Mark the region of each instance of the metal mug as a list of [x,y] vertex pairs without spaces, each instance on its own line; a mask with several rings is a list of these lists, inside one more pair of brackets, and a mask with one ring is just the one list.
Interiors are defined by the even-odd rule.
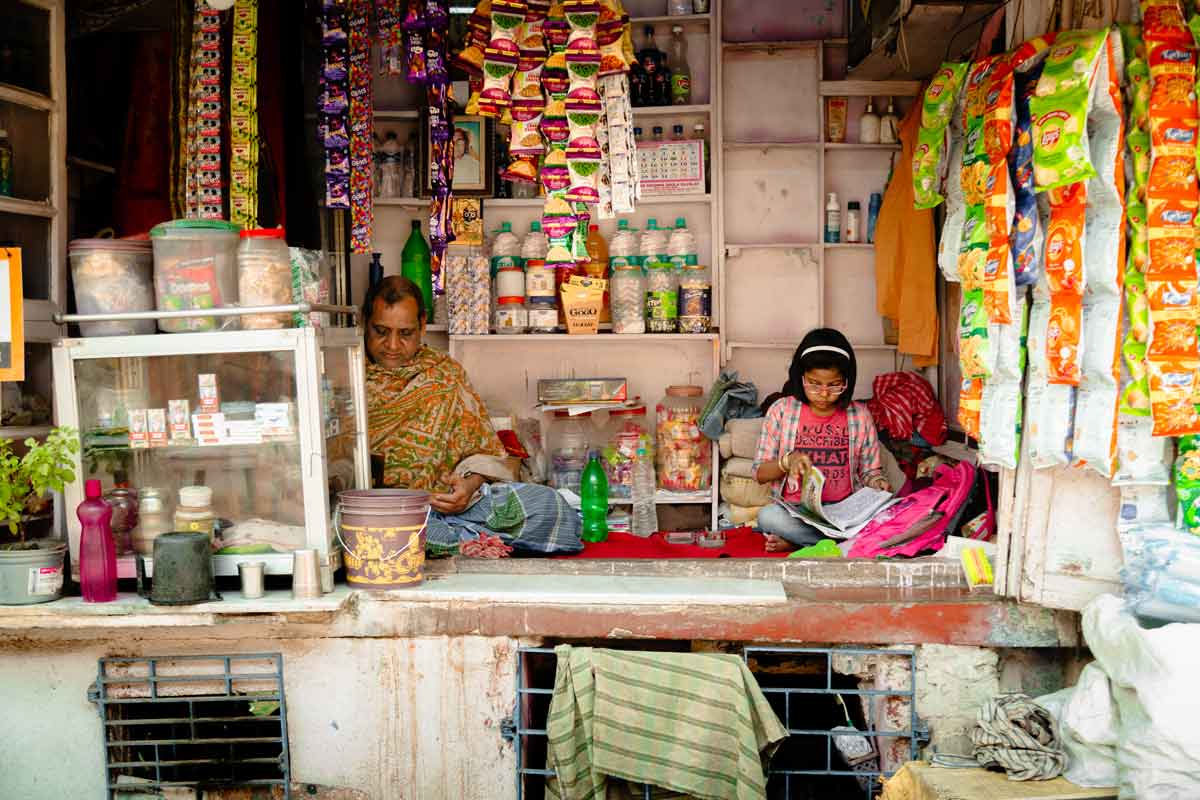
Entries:
[[264,586],[265,562],[243,562],[238,564],[242,596],[246,599],[256,599],[264,596]]
[[292,593],[294,599],[307,599],[320,597],[322,593],[319,559],[316,549],[301,549],[293,551],[293,584]]

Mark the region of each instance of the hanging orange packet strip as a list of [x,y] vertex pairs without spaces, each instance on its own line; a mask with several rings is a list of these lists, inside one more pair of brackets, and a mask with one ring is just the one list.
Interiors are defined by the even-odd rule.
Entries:
[[1084,286],[1083,257],[1083,238],[1087,200],[1087,184],[1082,182],[1048,190],[1050,216],[1046,237],[1045,272],[1050,291],[1052,308],[1047,337],[1048,384],[1078,385],[1080,375],[1078,355],[1082,322],[1082,301]]

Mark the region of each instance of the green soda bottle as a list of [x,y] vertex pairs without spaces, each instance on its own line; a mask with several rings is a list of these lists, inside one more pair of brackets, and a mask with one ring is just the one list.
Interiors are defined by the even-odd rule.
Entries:
[[420,220],[413,220],[411,233],[402,251],[401,258],[401,275],[411,280],[421,289],[428,322],[432,322],[434,318],[433,296],[431,266],[431,250],[422,234]]

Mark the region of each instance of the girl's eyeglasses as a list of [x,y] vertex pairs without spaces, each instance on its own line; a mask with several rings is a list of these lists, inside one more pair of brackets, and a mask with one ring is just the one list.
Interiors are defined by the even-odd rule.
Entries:
[[847,388],[846,383],[833,384],[829,385],[812,383],[807,380],[803,380],[803,385],[807,392],[814,394],[823,394],[827,396],[834,397],[840,396]]

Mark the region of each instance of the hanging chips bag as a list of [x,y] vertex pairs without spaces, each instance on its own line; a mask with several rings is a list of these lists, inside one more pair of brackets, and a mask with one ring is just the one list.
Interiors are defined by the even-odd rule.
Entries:
[[1094,88],[1093,80],[1102,55],[1107,37],[1107,30],[1062,31],[1047,56],[1030,108],[1033,124],[1034,162],[1035,178],[1038,191],[1065,186],[1089,179],[1096,174],[1089,157],[1087,119]]
[[947,62],[941,66],[928,85],[923,100],[921,128],[913,157],[914,207],[920,209],[936,207],[944,199],[940,193],[946,177],[949,128],[959,106],[959,95],[970,64]]

